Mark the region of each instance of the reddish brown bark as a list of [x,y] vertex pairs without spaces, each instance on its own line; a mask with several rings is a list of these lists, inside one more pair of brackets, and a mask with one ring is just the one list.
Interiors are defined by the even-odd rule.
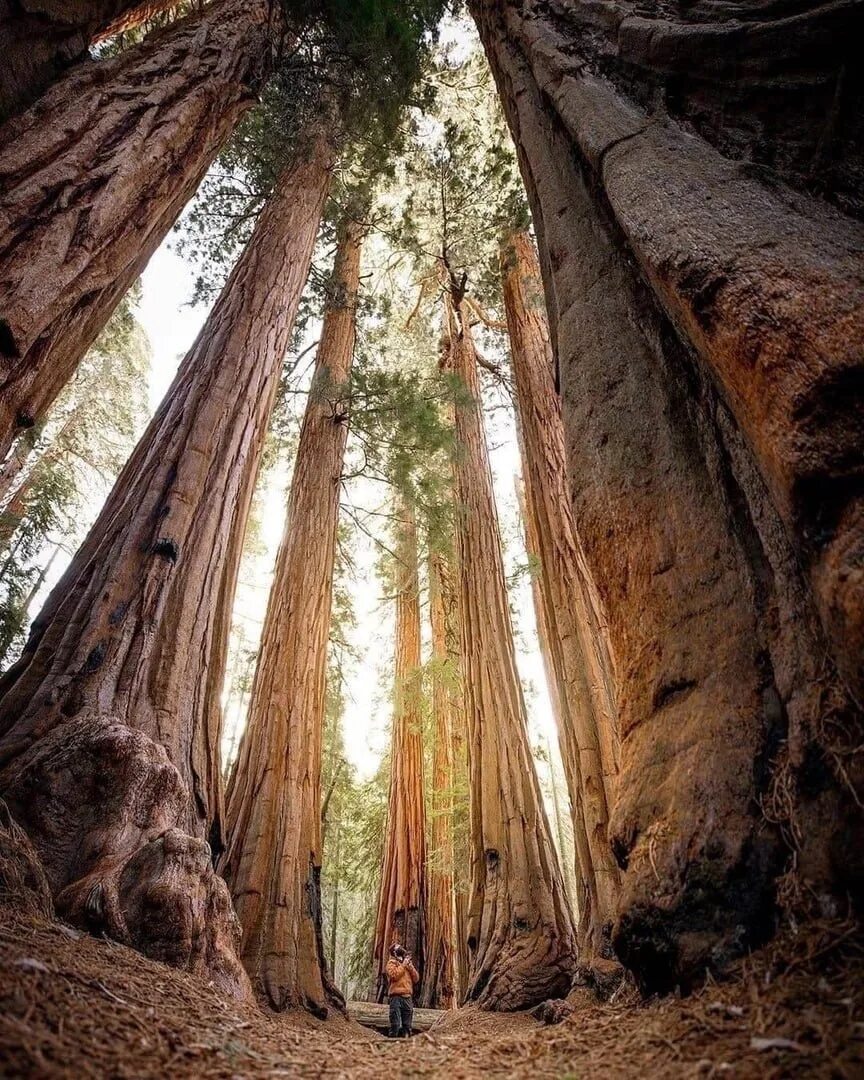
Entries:
[[451,791],[452,810],[453,878],[455,916],[454,933],[454,983],[456,1001],[462,1001],[469,982],[470,960],[468,950],[467,911],[470,898],[470,837],[466,713],[461,672],[461,636],[458,603],[458,585],[455,579],[452,552],[431,552],[438,600],[443,614],[446,669],[441,680],[449,698],[448,708],[450,724],[452,776]]
[[[579,50],[592,50],[603,37],[573,38],[554,1],[544,10],[529,0],[499,8],[480,0],[472,5],[514,137],[534,216],[561,391],[572,505],[591,574],[601,592],[617,667],[622,756],[620,792],[610,825],[614,848],[624,875],[615,940],[618,951],[649,988],[686,981],[769,933],[773,928],[776,878],[789,864],[780,838],[754,810],[773,788],[772,763],[782,747],[797,808],[812,824],[794,857],[800,873],[824,896],[862,879],[861,861],[842,856],[844,830],[857,829],[855,799],[831,779],[822,717],[841,717],[840,728],[858,723],[825,656],[822,634],[787,528],[795,526],[781,490],[807,458],[827,481],[845,474],[850,508],[859,496],[846,464],[828,465],[827,436],[844,457],[850,446],[849,410],[831,405],[810,343],[834,334],[857,286],[831,211],[772,193],[668,120],[650,119],[620,97],[619,83],[590,74]],[[817,318],[807,330],[802,357],[788,355],[777,367],[777,399],[755,368],[765,426],[745,440],[754,416],[729,397],[732,411],[718,398],[679,329],[669,320],[633,264],[636,255],[670,313],[674,309],[662,279],[683,285],[680,267],[690,267],[690,300],[717,319],[702,332],[751,339],[754,359],[781,358],[796,320],[783,305],[805,279],[815,284],[814,306],[831,324],[824,337]],[[806,413],[790,424],[790,393],[803,365],[809,372],[799,384]],[[730,371],[704,349],[705,367],[728,393]],[[805,779],[807,760],[823,762],[818,793]],[[813,276],[805,264],[820,248],[827,277]],[[793,275],[769,266],[777,250],[783,251]],[[794,429],[814,453],[796,458]],[[591,18],[587,4],[567,5],[575,19]],[[837,370],[852,371],[845,344]],[[860,576],[854,571],[846,579],[850,598]],[[807,414],[822,434],[806,436]],[[730,295],[739,296],[735,311],[723,306]],[[825,223],[824,237],[813,237],[817,220]],[[819,601],[825,625],[831,627],[823,596]],[[836,655],[855,647],[852,633]],[[846,525],[826,540],[831,550]],[[718,277],[720,254],[731,257]]]
[[267,0],[216,0],[213,4],[110,60],[76,65],[24,114],[0,127],[0,454],[6,454],[15,431],[36,421],[59,393],[119,302],[175,221],[243,112],[252,104],[268,70],[273,43],[272,6]]
[[456,920],[454,871],[454,786],[456,778],[454,765],[453,704],[451,658],[448,646],[447,603],[441,580],[446,574],[445,559],[441,554],[432,552],[428,561],[429,595],[433,666],[432,705],[435,726],[432,771],[431,814],[431,840],[427,872],[428,892],[426,971],[421,1004],[427,1007],[447,1009],[453,1007],[455,996],[455,942]]
[[170,0],[160,3],[156,0],[141,5],[141,0],[0,0],[0,40],[3,46],[4,63],[0,69],[0,122],[25,108],[72,63],[85,58],[89,44],[107,34],[103,31],[114,22],[135,26],[154,12],[145,10],[137,19],[136,13],[142,9],[162,10],[170,6]]
[[[185,358],[169,392],[117,482],[93,529],[38,617],[21,659],[0,681],[0,785],[16,818],[26,827],[43,859],[60,909],[158,955],[177,948],[176,961],[209,963],[208,949],[215,948],[208,915],[215,904],[225,918],[234,918],[223,882],[212,875],[206,838],[217,854],[222,842],[222,797],[219,765],[220,705],[228,629],[244,529],[263,442],[327,190],[331,152],[320,140],[312,157],[284,172],[195,344]],[[186,908],[172,923],[164,905],[182,904],[189,887],[169,868],[175,864],[199,869],[207,884],[190,929]],[[123,900],[127,887],[152,898],[153,909]],[[169,922],[188,945],[185,954],[172,935]],[[173,875],[180,891],[167,887]]]
[[[540,574],[540,547],[535,520],[528,508],[525,492],[526,482],[517,485],[517,496],[522,517],[526,554],[536,562],[531,584],[538,640],[553,715],[559,735],[559,745],[562,761],[569,748],[565,744],[562,735],[567,721],[563,715],[564,691],[560,657],[558,653],[553,654],[553,632],[549,620],[543,584]],[[571,791],[570,775],[565,768],[568,785],[568,796],[572,824],[575,855],[575,889],[572,896],[568,893],[575,910],[577,939],[581,959],[591,951],[592,914],[596,913],[596,890],[594,886],[592,862],[582,807],[581,780],[577,772],[575,776],[575,790]],[[563,844],[559,844],[559,850],[563,853]],[[563,869],[566,882],[566,865]]]
[[285,531],[278,556],[245,731],[228,792],[229,844],[223,866],[243,928],[243,959],[250,976],[276,1010],[299,1006],[325,1017],[329,1006],[345,1004],[328,973],[322,943],[320,879],[321,865],[321,747],[325,708],[325,682],[342,469],[347,435],[346,389],[352,369],[362,230],[350,222],[341,236],[317,356],[317,365],[304,416],[286,516]]
[[449,348],[443,350],[442,363],[463,383],[472,401],[456,403],[454,478],[458,505],[457,530],[462,670],[467,715],[471,804],[472,888],[468,920],[468,942],[472,968],[466,997],[488,1008],[511,1010],[530,1007],[543,999],[567,994],[575,967],[575,946],[571,917],[543,806],[528,740],[526,713],[516,662],[492,482],[482,418],[476,358],[468,321],[460,311],[458,322],[451,316]]
[[601,627],[605,625],[587,569],[570,508],[560,403],[554,388],[552,354],[544,306],[539,266],[529,234],[522,231],[510,234],[503,243],[501,257],[504,300],[510,341],[526,496],[526,528],[539,561],[539,574],[535,579],[535,600],[557,690],[559,738],[574,820],[574,834],[579,850],[579,871],[585,887],[580,910],[580,947],[585,954],[601,951],[614,919],[620,876],[611,851],[608,832],[609,808],[614,797],[619,743],[616,708],[611,691],[611,657]]
[[93,33],[92,41],[96,43],[138,27],[173,7],[177,6],[177,0],[146,0],[142,2],[137,0],[113,18],[102,25]]
[[389,801],[373,951],[378,1000],[383,1000],[387,992],[386,966],[391,945],[400,942],[411,956],[422,980],[414,992],[422,997],[425,975],[427,918],[426,853],[426,827],[422,722],[420,704],[421,644],[417,538],[413,508],[404,502],[400,507],[396,551],[396,633],[393,723],[391,740]]

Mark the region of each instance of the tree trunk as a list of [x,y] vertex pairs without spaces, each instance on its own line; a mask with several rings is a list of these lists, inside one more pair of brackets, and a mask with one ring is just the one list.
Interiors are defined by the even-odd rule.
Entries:
[[342,820],[340,816],[336,826],[336,835],[334,849],[334,871],[331,902],[330,945],[330,963],[335,981],[336,976],[336,962],[337,940],[341,869],[341,854]]
[[387,992],[386,965],[391,945],[400,942],[412,957],[421,979],[414,995],[424,995],[427,929],[426,828],[423,743],[420,692],[421,639],[417,539],[413,508],[404,502],[400,508],[396,554],[396,630],[394,708],[391,748],[389,800],[373,951],[377,982],[377,999],[382,1002]]
[[569,989],[576,962],[572,922],[534,768],[528,738],[526,713],[516,662],[495,503],[483,423],[475,353],[467,317],[459,313],[459,325],[450,314],[450,344],[442,353],[443,364],[463,382],[472,399],[470,404],[457,403],[455,415],[456,454],[454,476],[458,506],[457,539],[464,692],[467,711],[471,805],[472,891],[468,922],[468,943],[472,968],[466,997],[488,1008],[510,1010],[528,1008],[549,997],[563,996]]
[[557,687],[559,738],[574,820],[574,833],[580,844],[580,871],[587,886],[583,901],[580,947],[583,953],[602,952],[614,918],[619,887],[619,873],[612,854],[608,836],[609,808],[614,794],[619,741],[615,703],[609,690],[611,662],[607,643],[599,630],[606,622],[594,603],[596,591],[592,588],[570,508],[560,403],[554,389],[552,353],[543,302],[540,272],[530,236],[524,231],[510,234],[503,243],[501,256],[504,300],[510,340],[526,495],[526,525],[539,562],[539,574],[535,579],[535,601]]
[[325,1018],[330,1005],[345,1006],[327,970],[321,928],[321,746],[325,711],[326,669],[341,478],[347,434],[347,389],[353,358],[362,230],[353,222],[346,227],[340,241],[317,357],[317,366],[304,417],[287,510],[285,531],[277,560],[246,727],[228,790],[228,846],[223,866],[243,929],[242,957],[250,976],[276,1010],[299,1006]]
[[[351,1001],[346,1004],[349,1018],[359,1024],[385,1032],[389,1030],[389,1010],[387,1005],[362,1001]],[[413,1012],[412,1023],[412,1029],[418,1033],[429,1031],[435,1023],[446,1015],[444,1011],[435,1009],[415,1008]]]
[[552,749],[551,740],[547,737],[546,742],[549,765],[550,783],[555,821],[557,844],[566,893],[575,915],[578,915],[577,890],[575,871],[576,865],[575,844],[571,845],[568,841],[562,808],[558,781]]
[[451,831],[453,847],[453,880],[455,915],[454,944],[454,984],[457,1001],[461,1001],[467,989],[469,979],[470,959],[468,954],[467,911],[470,893],[470,835],[467,754],[467,726],[460,657],[461,637],[457,589],[452,566],[452,552],[432,552],[430,556],[444,624],[446,669],[443,681],[449,696],[452,776],[451,797],[453,811]]
[[[553,639],[547,611],[543,583],[540,576],[540,555],[535,520],[528,510],[523,481],[517,485],[517,496],[522,517],[526,554],[536,562],[531,582],[539,649],[543,663],[552,711],[559,737],[559,744],[562,760],[566,751],[564,745],[565,721],[563,715],[563,681],[560,655],[553,656]],[[579,782],[571,786],[568,775],[568,794],[574,839],[576,879],[574,897],[569,897],[573,903],[580,958],[584,946],[590,954],[592,947],[592,920],[597,910],[595,882],[582,805],[582,789],[576,757],[574,776]]]
[[119,302],[164,238],[244,111],[252,104],[269,67],[273,35],[270,0],[216,0],[210,6],[108,61],[78,64],[24,114],[0,127],[0,454],[5,456],[15,432],[36,422],[59,393]]
[[[119,478],[91,532],[35,622],[23,656],[0,681],[0,788],[41,853],[61,911],[156,956],[214,972],[211,913],[215,904],[229,929],[236,924],[224,884],[213,874],[206,837],[216,856],[222,845],[222,798],[219,767],[220,707],[229,622],[245,526],[265,435],[328,187],[331,151],[319,140],[310,159],[288,169],[279,180],[246,247],[166,397]],[[194,870],[204,884],[181,884],[193,901],[168,885],[173,862]],[[241,989],[247,985],[231,952],[228,980]]]
[[0,512],[0,553],[4,553],[25,517],[28,509],[28,497],[35,482],[39,475],[39,465],[38,463],[13,493]]
[[131,5],[126,4],[125,9],[109,21],[104,23],[92,36],[92,40],[95,44],[138,27],[178,4],[178,0],[137,0]]
[[447,612],[441,584],[443,555],[429,553],[429,596],[433,665],[432,707],[435,724],[435,737],[432,770],[431,827],[431,849],[427,872],[428,890],[426,973],[421,1004],[431,1008],[449,1009],[454,1006],[455,988],[454,939],[455,925],[454,852],[453,834],[455,773],[453,755],[453,692],[447,681],[452,677],[447,636]]
[[21,474],[30,461],[41,429],[35,428],[22,432],[5,461],[0,466],[0,503],[6,500],[15,487]]
[[0,0],[0,36],[4,51],[4,63],[0,71],[0,122],[22,111],[73,62],[85,59],[90,43],[120,31],[111,29],[114,24],[122,29],[136,25],[169,6],[173,0],[151,0],[143,5],[140,0]]
[[[623,761],[609,835],[624,875],[614,945],[648,989],[693,979],[772,932],[777,877],[788,865],[789,849],[753,807],[766,806],[777,783],[791,783],[798,813],[812,814],[794,857],[799,873],[824,899],[862,879],[861,859],[841,855],[843,830],[860,828],[858,807],[831,777],[830,763],[841,752],[825,737],[823,718],[829,714],[853,736],[860,722],[828,664],[814,608],[771,494],[791,460],[789,415],[789,386],[817,355],[812,340],[846,308],[858,275],[843,252],[833,212],[790,195],[780,210],[780,198],[668,120],[649,121],[610,82],[583,69],[581,49],[592,50],[603,34],[574,38],[556,0],[544,8],[524,0],[502,8],[477,0],[471,5],[496,78],[532,206],[560,381],[572,506],[591,576],[601,594],[616,664]],[[740,429],[651,291],[670,306],[684,267],[691,301],[708,316],[703,334],[727,336],[735,364],[744,333],[753,341],[752,371],[740,388],[748,402],[760,401],[765,423],[749,449],[742,432],[755,416],[733,403]],[[817,377],[802,396],[802,421],[823,433],[802,443],[819,473],[828,443],[818,441],[838,419],[835,446],[843,458],[854,428],[849,410],[830,404]],[[813,309],[799,355],[788,356],[782,343],[797,323],[798,286],[806,278],[813,286]],[[801,267],[820,248],[828,277],[819,281]],[[567,7],[571,27],[592,16],[581,0]],[[820,761],[818,785],[805,783],[806,762]],[[838,657],[849,656],[855,637],[835,642]],[[756,471],[775,452],[784,469]],[[664,54],[659,36],[657,56],[677,63],[688,51]],[[711,370],[722,375],[719,357],[703,350]],[[655,265],[645,252],[665,247],[667,257]],[[719,251],[731,255],[723,274],[716,274]],[[837,287],[831,302],[822,286],[830,277]],[[766,366],[763,341],[780,362]],[[791,768],[784,776],[771,767],[782,758]],[[765,381],[770,369],[778,381],[776,394]],[[837,368],[849,373],[844,345]],[[812,235],[816,219],[824,223],[824,236]],[[623,30],[647,29],[636,17]],[[848,575],[849,598],[861,575]],[[650,288],[633,263],[640,256]],[[724,307],[731,294],[738,297],[736,310]],[[648,21],[662,35],[663,21]]]

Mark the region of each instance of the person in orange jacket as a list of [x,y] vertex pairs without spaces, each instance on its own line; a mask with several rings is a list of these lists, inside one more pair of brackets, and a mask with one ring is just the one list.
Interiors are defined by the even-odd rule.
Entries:
[[411,1033],[413,1014],[413,990],[419,979],[419,974],[412,962],[411,958],[401,944],[396,943],[391,946],[389,959],[386,965],[386,973],[388,980],[388,989],[390,1032],[390,1037],[408,1037]]

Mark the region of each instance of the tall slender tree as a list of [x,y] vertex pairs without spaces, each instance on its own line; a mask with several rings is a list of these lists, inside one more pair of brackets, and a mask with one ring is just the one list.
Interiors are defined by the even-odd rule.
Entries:
[[270,69],[281,30],[278,6],[266,0],[217,0],[110,60],[76,65],[27,111],[0,127],[0,456],[7,452],[14,433],[37,422],[76,369],[78,363],[181,212],[241,116],[252,105]]
[[[328,188],[333,150],[320,135],[283,173],[221,295],[89,535],[35,623],[21,660],[0,681],[0,789],[40,851],[61,909],[145,950],[179,963],[213,965],[228,953],[206,936],[212,923],[232,935],[233,916],[223,882],[213,875],[206,837],[217,854],[222,845],[223,817],[219,762],[220,706],[229,620],[244,529],[267,425]],[[204,893],[177,873],[173,886],[165,866],[178,863],[204,881]],[[234,987],[243,981],[232,967]]]
[[229,845],[222,865],[243,927],[243,959],[249,973],[277,1010],[299,1005],[325,1017],[329,1006],[344,1004],[328,972],[323,948],[321,918],[321,752],[326,690],[325,682],[341,480],[347,435],[349,383],[354,353],[363,227],[350,220],[342,227],[325,311],[314,376],[301,431],[287,511],[285,530],[276,565],[246,727],[228,793]]
[[413,507],[405,500],[399,505],[395,559],[396,633],[393,724],[391,740],[389,798],[373,952],[378,1000],[382,1000],[387,991],[386,966],[391,945],[398,940],[410,954],[421,978],[421,985],[415,992],[422,994],[426,967],[427,944],[426,826],[421,698],[421,638],[417,531]]
[[463,678],[468,724],[471,805],[472,889],[468,920],[468,943],[471,967],[467,998],[489,1008],[516,1010],[568,991],[576,962],[572,920],[539,789],[528,740],[526,711],[517,669],[489,460],[482,418],[476,356],[467,309],[460,289],[454,284],[452,306],[448,305],[448,339],[441,362],[466,389],[469,400],[456,400],[454,477],[458,506],[457,529]]
[[123,9],[119,11],[109,21],[103,21],[96,31],[92,33],[92,42],[98,43],[140,27],[166,12],[173,8],[182,7],[178,0],[136,0],[130,5],[127,0],[123,0]]
[[[542,579],[540,575],[540,548],[534,516],[529,513],[525,492],[527,484],[522,476],[517,481],[517,498],[522,518],[526,553],[532,564],[531,586],[538,640],[553,716],[559,736],[559,747],[563,756],[568,748],[564,746],[562,734],[565,729],[560,658],[553,652],[554,644],[553,630],[550,625]],[[568,795],[572,822],[575,854],[575,888],[570,898],[574,902],[577,930],[577,942],[580,946],[580,960],[582,959],[581,946],[586,943],[590,946],[590,919],[592,912],[589,889],[591,870],[591,859],[581,802],[582,798],[581,785],[572,790],[568,778]],[[563,867],[565,885],[567,881],[567,866]],[[563,851],[563,845],[559,843],[559,851]]]
[[452,676],[449,651],[446,600],[442,585],[444,555],[430,550],[428,563],[429,600],[432,649],[432,707],[434,722],[431,805],[431,840],[427,875],[428,889],[426,969],[422,999],[424,1005],[434,1008],[452,1008],[456,995],[456,918],[454,864],[454,791],[455,779],[453,733],[453,709],[454,697],[450,684]]
[[584,952],[601,950],[615,915],[619,875],[608,837],[609,807],[613,801],[618,747],[617,715],[611,688],[611,662],[607,643],[602,636],[603,615],[596,607],[596,590],[592,588],[570,508],[560,404],[554,389],[553,360],[544,306],[539,266],[530,235],[524,230],[510,232],[503,241],[501,256],[504,301],[509,333],[525,484],[526,520],[539,563],[539,616],[557,690],[559,737],[574,819],[574,832],[584,844],[579,869],[586,886],[580,913],[585,929],[579,940]]
[[470,959],[468,947],[468,907],[470,902],[471,870],[470,803],[468,769],[467,717],[462,683],[461,636],[458,606],[458,585],[452,566],[452,557],[445,556],[437,565],[437,575],[445,617],[448,662],[450,667],[448,680],[451,699],[451,732],[453,779],[453,823],[455,928],[454,975],[457,988],[457,1001],[462,1001],[467,992],[470,973]]

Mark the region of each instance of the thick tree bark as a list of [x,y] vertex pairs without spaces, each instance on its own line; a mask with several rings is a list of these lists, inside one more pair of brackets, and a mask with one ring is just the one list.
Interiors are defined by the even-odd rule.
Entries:
[[[207,878],[200,925],[184,937],[209,939],[209,911],[216,902],[226,918],[234,919],[225,885],[211,871],[206,838],[217,855],[222,845],[222,797],[219,765],[220,705],[229,622],[244,531],[262,447],[328,187],[331,150],[319,140],[311,157],[284,172],[197,340],[183,361],[170,391],[124,469],[91,532],[36,621],[22,657],[0,681],[0,789],[39,850],[62,911],[161,956],[174,940],[165,904],[184,905],[183,892],[166,889],[161,864],[189,857]],[[121,899],[126,885],[144,896],[153,891],[154,912]],[[194,967],[198,955],[191,945],[184,962]],[[243,989],[242,969],[231,977]],[[93,907],[94,889],[103,899]]]
[[[824,718],[835,716],[838,730],[859,723],[824,655],[824,640],[797,563],[803,536],[789,512],[796,471],[808,462],[826,482],[846,476],[848,504],[810,573],[816,583],[826,553],[854,537],[853,392],[843,408],[831,404],[828,382],[852,376],[853,298],[860,273],[833,211],[762,187],[708,146],[657,116],[650,122],[611,82],[589,72],[579,54],[597,41],[558,36],[568,19],[589,18],[588,4],[538,6],[526,0],[498,8],[478,0],[472,5],[516,143],[537,230],[552,337],[559,369],[573,509],[589,568],[603,599],[616,664],[622,748],[621,780],[610,832],[624,876],[615,941],[618,952],[649,988],[685,981],[772,931],[776,880],[788,857],[779,838],[757,812],[779,777],[770,764],[781,757],[788,762],[798,813],[813,813],[796,857],[800,873],[823,898],[862,879],[861,860],[842,858],[843,836],[854,833],[857,809],[830,776],[834,748],[824,734]],[[640,257],[647,279],[684,330],[686,310],[710,314],[701,334],[730,343],[726,356],[693,340],[741,423],[739,427],[636,269],[632,255]],[[816,600],[852,683],[855,632],[842,642],[823,589]],[[830,362],[821,347],[845,321],[851,336]],[[844,588],[850,620],[859,574],[852,559]],[[795,312],[804,281],[812,285],[812,319]],[[818,761],[818,784],[806,782],[807,762]],[[800,354],[787,351],[793,330],[803,345]],[[745,339],[750,341],[750,376],[743,369]],[[678,271],[690,267],[689,291]]]
[[[573,902],[580,959],[591,952],[591,921],[597,910],[596,887],[582,804],[581,782],[576,783],[572,791],[569,775],[567,775],[569,804],[574,838],[576,884],[574,897],[568,897]],[[553,715],[559,735],[559,746],[563,761],[566,751],[562,736],[565,729],[562,667],[559,656],[553,656],[552,636],[543,584],[539,573],[534,573],[531,584],[539,646]],[[524,490],[526,485],[523,477],[521,484],[517,484],[517,494],[522,518],[526,554],[540,566],[540,548],[535,520],[529,512]],[[578,773],[574,779],[579,780]]]
[[274,33],[270,0],[217,0],[210,6],[108,61],[76,65],[24,114],[0,127],[0,455],[6,455],[15,432],[36,422],[59,393],[119,302],[168,232],[243,112],[253,103],[270,65]]
[[454,943],[454,985],[457,1002],[462,1000],[469,982],[470,960],[468,952],[467,912],[470,896],[470,838],[466,711],[461,670],[461,635],[457,584],[453,568],[453,556],[451,551],[433,551],[430,556],[435,580],[439,603],[443,616],[446,669],[443,682],[449,697],[449,709],[452,773],[451,798],[453,813],[451,829],[453,849],[453,881],[455,914]]
[[435,727],[432,774],[431,813],[431,840],[427,876],[429,894],[427,924],[426,971],[421,1003],[426,1007],[448,1009],[453,1007],[455,995],[455,948],[454,813],[453,694],[449,681],[452,677],[448,640],[446,599],[442,587],[444,556],[432,551],[428,561],[429,597],[433,670],[432,705]]
[[322,942],[320,878],[321,868],[321,747],[325,708],[325,682],[342,469],[347,435],[347,388],[353,360],[362,230],[350,222],[341,236],[318,350],[315,375],[306,407],[288,503],[285,530],[276,565],[246,727],[228,793],[229,843],[223,866],[243,929],[243,959],[250,976],[275,1009],[301,1006],[324,1018],[330,1005],[345,1005],[328,972]]
[[73,62],[84,59],[91,43],[133,26],[170,6],[173,0],[149,0],[148,4],[137,0],[0,0],[0,41],[3,47],[4,63],[0,69],[0,122],[24,109]]
[[[714,147],[638,106],[641,75],[629,98],[612,80],[587,73],[595,45],[582,44],[573,52],[575,26],[534,17],[535,0],[528,0],[507,12],[504,29],[521,48],[588,170],[597,178],[610,210],[658,299],[705,363],[741,429],[800,558],[807,567],[817,606],[837,663],[859,701],[864,701],[864,575],[860,551],[864,538],[864,473],[861,431],[864,424],[864,261],[861,257],[864,227],[819,202],[768,186],[743,165],[725,159]],[[696,48],[693,27],[627,18],[617,27],[619,55],[612,66],[613,76],[628,63],[659,57],[677,40],[679,49]],[[825,31],[817,12],[798,29],[797,49],[789,44],[782,58],[757,52],[750,62],[757,73],[779,69],[791,78],[800,59]],[[791,139],[811,134],[788,101],[780,111],[793,133],[775,132],[775,153],[782,157]],[[834,4],[832,33],[849,22],[864,30],[864,11],[859,4]],[[782,40],[783,22],[767,20],[747,33],[754,43]],[[840,159],[859,170],[847,195],[863,199],[859,144]],[[849,92],[860,129],[864,84],[858,78]],[[715,50],[732,47],[728,28],[714,27]],[[824,61],[837,80],[843,59],[831,57]],[[590,19],[588,4],[577,3],[572,17]]]
[[539,575],[535,580],[540,602],[539,617],[557,687],[559,738],[574,820],[574,834],[587,850],[580,853],[580,871],[585,882],[587,910],[580,909],[580,953],[601,952],[612,928],[619,888],[619,871],[612,854],[608,832],[609,808],[614,800],[619,740],[617,712],[611,689],[611,657],[602,628],[606,623],[589,576],[571,512],[566,467],[563,423],[553,379],[553,359],[544,307],[539,266],[530,236],[522,230],[506,237],[501,254],[504,301],[508,326],[526,494],[526,524],[539,561]]
[[95,44],[138,27],[175,6],[179,0],[138,0],[131,5],[126,5],[122,11],[109,21],[105,22],[93,33],[92,40]]
[[576,962],[572,923],[529,746],[525,706],[516,663],[496,510],[482,416],[475,353],[467,317],[460,311],[457,319],[450,315],[450,341],[441,361],[463,383],[472,401],[456,404],[454,479],[458,506],[457,541],[464,692],[467,712],[471,806],[472,889],[468,920],[468,943],[472,967],[466,998],[488,1008],[508,1010],[527,1008],[548,997],[563,996],[569,989]]
[[421,642],[417,534],[413,508],[406,501],[400,504],[396,552],[396,634],[393,724],[391,742],[389,801],[373,951],[378,1001],[384,1000],[387,990],[386,966],[391,945],[400,942],[412,957],[422,980],[414,993],[423,998],[427,950],[426,819],[424,785],[424,766],[420,686]]

